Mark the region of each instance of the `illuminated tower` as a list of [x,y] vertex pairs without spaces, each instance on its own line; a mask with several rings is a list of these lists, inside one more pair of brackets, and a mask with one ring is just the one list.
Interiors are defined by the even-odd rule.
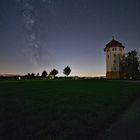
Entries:
[[113,37],[112,41],[109,42],[106,46],[104,50],[106,53],[106,78],[109,79],[120,79],[121,75],[120,68],[120,61],[124,53],[123,52],[125,47],[122,45],[123,44],[115,40],[114,39]]

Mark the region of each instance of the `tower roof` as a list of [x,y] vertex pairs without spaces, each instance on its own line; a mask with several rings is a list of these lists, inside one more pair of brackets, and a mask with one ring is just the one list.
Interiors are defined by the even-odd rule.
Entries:
[[123,44],[118,41],[114,39],[112,39],[106,46],[104,49],[105,52],[107,48],[118,47],[120,47],[124,49],[125,47],[122,45]]

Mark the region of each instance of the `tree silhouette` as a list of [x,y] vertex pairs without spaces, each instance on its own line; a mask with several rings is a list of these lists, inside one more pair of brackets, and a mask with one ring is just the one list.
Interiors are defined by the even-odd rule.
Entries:
[[48,74],[46,70],[45,69],[42,73],[41,77],[46,78]]
[[128,51],[127,55],[122,58],[120,65],[121,72],[122,72],[125,74],[123,75],[129,78],[130,77],[135,78],[138,74],[139,76],[140,71],[139,70],[139,63],[138,59],[137,52],[136,50],[133,50],[129,52]]
[[50,75],[53,75],[54,77],[58,74],[58,70],[54,69],[50,72]]
[[36,76],[38,79],[40,77],[39,73],[37,73]]
[[27,75],[28,80],[29,79],[31,78],[31,74],[29,72]]
[[31,73],[31,75],[30,75],[33,80],[35,77],[35,73]]
[[64,68],[63,72],[67,77],[71,72],[71,70],[69,66],[68,66]]

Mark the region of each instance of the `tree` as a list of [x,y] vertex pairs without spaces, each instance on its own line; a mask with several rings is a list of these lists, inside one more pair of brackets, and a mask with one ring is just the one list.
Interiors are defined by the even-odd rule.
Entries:
[[33,80],[35,77],[35,73],[31,73],[31,75],[30,75]]
[[28,80],[29,79],[31,78],[31,74],[29,72],[27,75]]
[[40,75],[39,74],[38,72],[36,75],[36,76],[38,79]]
[[46,78],[48,74],[46,70],[45,69],[42,73],[41,77]]
[[68,66],[64,68],[63,72],[67,77],[71,72],[71,70],[69,66]]
[[138,74],[139,76],[140,71],[139,70],[139,60],[137,55],[137,51],[135,50],[131,50],[133,51],[128,52],[125,57],[124,55],[120,63],[120,67],[122,74],[123,72],[123,77],[126,76],[124,77],[131,78],[129,77],[135,78]]
[[54,69],[50,72],[50,75],[53,75],[54,77],[58,74],[58,70]]

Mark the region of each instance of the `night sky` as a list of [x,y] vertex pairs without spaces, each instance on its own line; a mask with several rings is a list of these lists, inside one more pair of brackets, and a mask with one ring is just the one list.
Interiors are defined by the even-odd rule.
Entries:
[[140,0],[0,0],[0,74],[25,74],[29,72],[40,73],[45,69],[49,72],[51,69],[55,68],[59,71],[59,75],[63,75],[62,69],[68,65],[71,67],[72,71],[71,75],[86,76],[90,76],[105,75],[106,72],[104,48],[107,43],[112,40],[112,36],[114,36],[116,40],[120,41],[125,47],[126,52],[132,49],[136,49],[140,53]]

